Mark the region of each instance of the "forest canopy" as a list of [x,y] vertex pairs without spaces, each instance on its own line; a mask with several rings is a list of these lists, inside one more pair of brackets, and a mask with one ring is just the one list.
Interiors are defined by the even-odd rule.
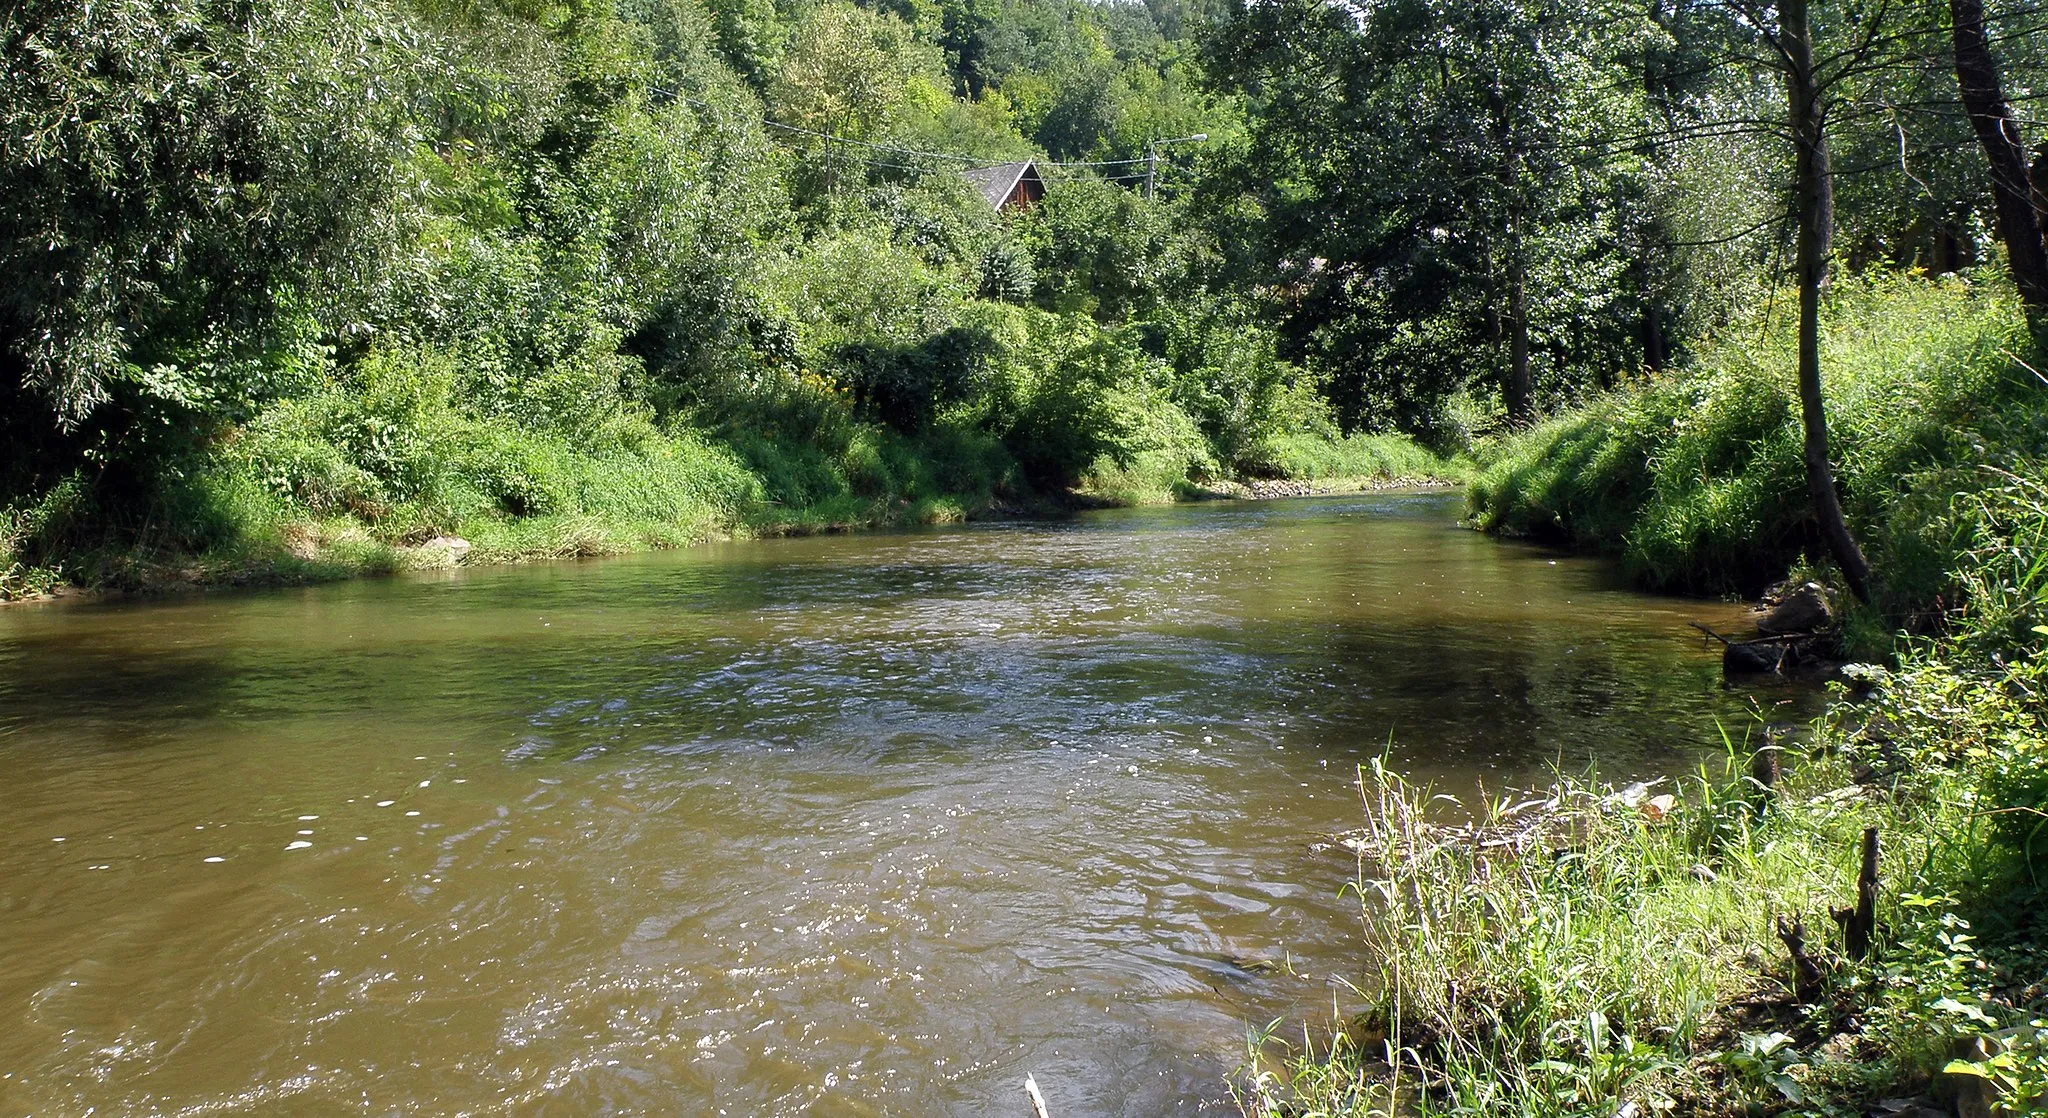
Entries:
[[[1788,4],[1446,0],[1093,3],[1088,0],[570,0],[558,3],[391,0],[310,7],[264,0],[25,1],[1,16],[0,389],[7,428],[0,478],[8,550],[29,564],[110,545],[184,554],[352,534],[383,542],[551,515],[702,527],[769,506],[852,520],[895,501],[934,515],[1038,492],[1160,493],[1243,478],[1433,471],[1483,438],[1672,366],[1794,284],[1800,158],[1786,102]],[[1822,4],[1806,12],[1832,165],[1830,262],[1844,269],[1965,273],[2001,285],[2011,223],[1960,87],[1949,8]],[[2045,60],[2030,8],[1954,4],[1977,15],[2015,146],[2048,176],[2032,105]],[[1027,159],[1049,183],[1042,204],[996,211],[961,172]]]

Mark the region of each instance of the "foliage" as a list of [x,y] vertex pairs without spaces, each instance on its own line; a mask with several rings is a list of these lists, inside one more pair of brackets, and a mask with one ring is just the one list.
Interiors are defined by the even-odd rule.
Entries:
[[[1234,105],[1195,88],[1179,7],[1118,12],[1066,0],[850,6],[634,0],[618,5],[370,4],[325,11],[153,0],[124,6],[18,5],[7,12],[0,165],[24,187],[0,200],[0,506],[7,516],[5,594],[39,593],[56,575],[136,584],[150,571],[276,569],[284,578],[405,562],[406,546],[438,531],[478,537],[477,557],[643,546],[719,531],[949,515],[1080,485],[1147,497],[1226,470],[1271,470],[1275,438],[1317,446],[1331,434],[1310,403],[1275,406],[1277,386],[1315,383],[1278,362],[1261,321],[1189,269],[1202,236],[1169,207],[1103,181],[1064,182],[1037,214],[999,216],[957,173],[957,161],[1062,153],[1128,158],[1161,132],[1229,131]],[[1162,362],[1160,318],[1182,297],[1215,308],[1229,335],[1195,333]]]
[[348,307],[376,282],[378,251],[395,230],[393,148],[407,141],[407,123],[391,109],[405,83],[402,62],[379,32],[375,12],[268,3],[232,6],[165,0],[159,3],[98,5],[35,2],[11,5],[0,21],[6,64],[0,71],[0,160],[11,184],[0,225],[0,343],[23,387],[42,395],[62,425],[74,429],[114,396],[120,379],[139,379],[161,363],[206,360],[229,382],[213,389],[232,398],[264,394],[261,367],[231,360],[263,349],[267,326],[295,291]]
[[1099,180],[1082,179],[1054,184],[1042,203],[1023,221],[1019,239],[1031,254],[1037,304],[1048,309],[1092,314],[1105,323],[1152,317],[1160,311],[1173,267],[1172,254],[1177,246],[1172,215],[1147,205],[1130,191]]
[[1454,476],[1457,469],[1411,440],[1399,436],[1355,434],[1333,439],[1294,435],[1282,437],[1273,448],[1273,472],[1285,478],[1334,479],[1372,477],[1418,480]]
[[1221,183],[1259,199],[1251,233],[1260,269],[1289,287],[1284,313],[1289,338],[1328,370],[1334,400],[1345,423],[1428,433],[1446,397],[1466,385],[1498,377],[1514,338],[1569,376],[1551,390],[1568,395],[1574,380],[1602,383],[1640,362],[1635,335],[1646,296],[1628,260],[1634,169],[1627,158],[1583,158],[1594,137],[1631,133],[1642,112],[1625,72],[1652,31],[1638,7],[1519,2],[1381,4],[1357,15],[1338,6],[1302,1],[1244,7],[1239,18],[1207,40],[1212,72],[1262,105],[1246,147]]

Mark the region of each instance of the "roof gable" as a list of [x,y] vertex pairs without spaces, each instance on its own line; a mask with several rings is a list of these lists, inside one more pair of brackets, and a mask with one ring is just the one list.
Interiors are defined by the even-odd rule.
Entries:
[[1032,160],[971,169],[963,172],[964,177],[976,188],[993,208],[1001,209],[1017,189],[1019,183],[1028,178],[1042,182]]

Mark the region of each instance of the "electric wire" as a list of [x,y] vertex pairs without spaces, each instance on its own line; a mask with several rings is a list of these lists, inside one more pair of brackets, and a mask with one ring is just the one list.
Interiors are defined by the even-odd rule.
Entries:
[[[953,153],[927,151],[856,139],[785,123],[764,115],[758,119],[764,126],[784,132],[821,139],[829,145],[844,145],[905,156],[962,163],[962,171],[987,169],[1028,160],[992,160]],[[1125,166],[1151,162],[1150,156],[1129,159],[1086,161],[1064,161],[1045,159],[1028,159],[1038,167],[1071,168],[1096,168]],[[650,86],[650,92],[701,108],[729,122],[734,118],[719,106],[672,90]],[[905,170],[929,170],[929,168],[856,159],[871,166]],[[1138,175],[1101,176],[1110,181],[1145,177]]]

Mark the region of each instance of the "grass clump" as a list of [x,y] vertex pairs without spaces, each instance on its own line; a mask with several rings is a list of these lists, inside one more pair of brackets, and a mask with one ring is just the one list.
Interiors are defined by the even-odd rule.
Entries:
[[[2012,1084],[2001,1114],[2024,1115],[2048,1078],[2048,1052],[2038,1044],[2048,1006],[2043,877],[2048,851],[2039,834],[2048,800],[2048,756],[2040,751],[2041,710],[2028,711],[2030,746],[2007,740],[1998,766],[1961,765],[1972,744],[1921,717],[1906,725],[1943,734],[1939,746],[1873,782],[1873,767],[1888,750],[1867,734],[1938,695],[2004,718],[2012,679],[1976,678],[1966,685],[1933,660],[1890,679],[1880,700],[1828,725],[1814,753],[1768,793],[1731,767],[1709,766],[1672,786],[1671,800],[1640,802],[1590,778],[1565,778],[1532,800],[1484,802],[1466,827],[1442,827],[1443,799],[1376,765],[1361,772],[1368,824],[1358,833],[1368,1009],[1320,1046],[1311,1042],[1245,1080],[1239,1097],[1250,1115],[1383,1115],[1400,1107],[1440,1114],[1609,1115],[1632,1103],[1643,1113],[1851,1113],[1873,1098],[1919,1092],[1960,1053],[2001,1057]],[[1829,907],[1854,907],[1858,836],[1869,826],[1882,835],[1880,943],[1867,960],[1848,959],[1830,925]],[[1800,1005],[1777,921],[1780,915],[1801,922],[1824,969],[1823,995]],[[2039,666],[2029,664],[2027,685],[2043,682]]]
[[62,582],[62,573],[58,568],[23,562],[18,555],[21,540],[28,530],[27,516],[19,510],[0,509],[0,601],[11,601],[37,597],[50,592]]

